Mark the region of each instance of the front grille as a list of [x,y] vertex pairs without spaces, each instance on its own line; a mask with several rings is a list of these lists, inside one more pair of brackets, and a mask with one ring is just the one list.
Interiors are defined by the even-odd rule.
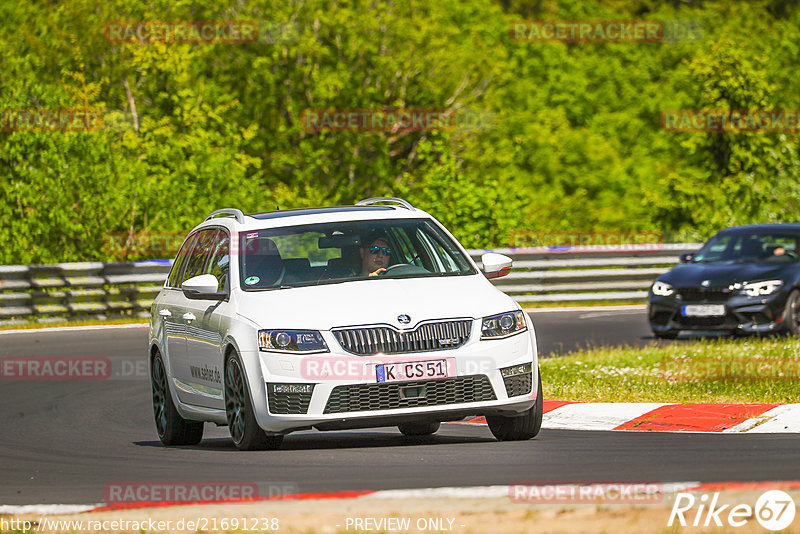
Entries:
[[[414,381],[398,383],[390,383],[362,384],[337,386],[333,390],[324,411],[325,414],[334,413],[355,412],[456,404],[497,400],[487,375],[472,375],[443,380],[429,381]],[[410,387],[424,387],[424,396],[410,397],[403,397],[401,390]]]
[[687,287],[682,288],[677,288],[676,292],[684,302],[699,302],[703,301],[712,302],[722,302],[727,301],[731,293],[730,289],[726,287],[707,288]]
[[678,319],[679,323],[686,326],[720,326],[724,324],[726,320],[726,316],[698,317],[685,317],[679,316]]
[[370,355],[379,353],[391,354],[439,350],[456,348],[464,344],[469,339],[472,327],[472,319],[460,319],[425,323],[410,331],[400,331],[388,326],[339,329],[333,330],[333,334],[344,349],[348,352],[359,355]]
[[504,383],[508,397],[513,397],[515,396],[529,394],[532,388],[532,373],[525,373],[508,377],[504,377]]
[[301,393],[295,392],[284,392],[274,393],[273,384],[267,384],[267,394],[270,414],[307,414],[313,390],[313,385],[310,386],[310,391]]

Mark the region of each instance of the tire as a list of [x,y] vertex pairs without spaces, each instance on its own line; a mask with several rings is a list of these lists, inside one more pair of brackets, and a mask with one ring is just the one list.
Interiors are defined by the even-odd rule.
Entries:
[[537,378],[538,388],[536,400],[534,406],[523,414],[518,416],[487,416],[486,419],[490,430],[498,441],[510,441],[527,440],[536,436],[540,432],[543,416],[543,397],[541,383],[541,374],[537,368]]
[[784,310],[782,331],[788,334],[796,337],[800,337],[800,290],[794,288],[789,296]]
[[179,414],[173,402],[169,389],[165,368],[161,354],[157,353],[151,363],[151,383],[153,399],[154,418],[158,435],[161,442],[166,446],[196,445],[202,440],[205,423],[183,419]]
[[398,426],[399,431],[406,436],[422,436],[431,435],[437,432],[440,427],[440,422],[436,421],[428,421],[430,422],[409,423],[405,423]]
[[232,351],[226,356],[224,385],[225,397],[225,411],[230,433],[236,447],[240,450],[260,450],[277,449],[282,444],[283,435],[269,436],[261,429],[256,420],[249,392],[238,355]]
[[670,331],[658,332],[653,332],[654,336],[658,339],[675,340],[679,334],[679,330],[668,330]]

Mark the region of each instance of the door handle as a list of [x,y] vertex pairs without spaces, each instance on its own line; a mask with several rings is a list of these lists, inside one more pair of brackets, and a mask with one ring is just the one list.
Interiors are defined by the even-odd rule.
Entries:
[[166,317],[164,318],[170,317],[172,316],[171,312],[167,309],[162,309],[158,311],[158,314],[162,317]]
[[189,312],[186,313],[181,317],[188,322],[190,322],[196,320],[196,316],[193,314]]

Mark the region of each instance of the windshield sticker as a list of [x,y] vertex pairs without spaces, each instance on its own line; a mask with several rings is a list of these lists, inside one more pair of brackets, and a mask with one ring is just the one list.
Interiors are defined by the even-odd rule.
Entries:
[[260,280],[260,278],[256,276],[251,276],[245,279],[245,284],[249,285],[253,285],[258,283]]
[[253,238],[257,238],[258,236],[258,232],[252,232],[254,233],[250,233],[246,234],[246,238],[250,239]]

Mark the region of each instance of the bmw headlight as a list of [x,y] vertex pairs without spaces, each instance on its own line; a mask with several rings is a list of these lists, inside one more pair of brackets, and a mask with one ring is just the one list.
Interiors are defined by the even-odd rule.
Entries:
[[496,339],[505,337],[525,331],[527,328],[523,311],[514,311],[483,318],[481,339]]
[[752,282],[744,285],[740,291],[743,294],[752,297],[769,295],[777,291],[784,283],[780,280],[768,280],[768,281]]
[[652,287],[652,291],[654,295],[661,296],[671,296],[674,292],[672,285],[661,281],[656,281]]
[[323,352],[328,352],[328,348],[319,331],[309,330],[259,330],[258,337],[259,350],[270,352],[284,352],[305,354]]

